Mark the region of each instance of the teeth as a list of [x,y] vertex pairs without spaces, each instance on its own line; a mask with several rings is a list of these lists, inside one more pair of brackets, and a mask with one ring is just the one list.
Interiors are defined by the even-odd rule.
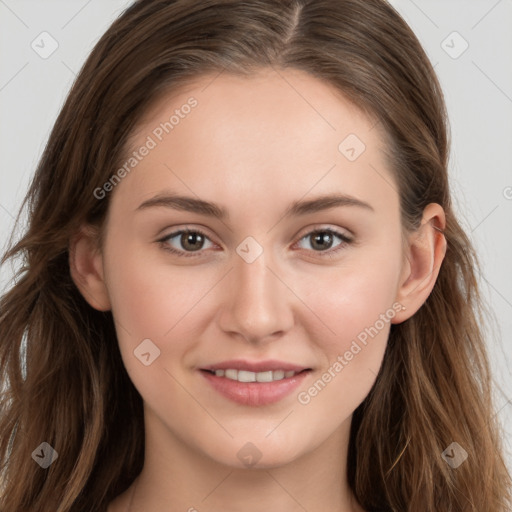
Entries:
[[271,382],[274,380],[272,371],[267,371],[265,372],[259,372],[255,374],[257,382]]
[[282,380],[284,377],[285,372],[282,370],[278,370],[273,372],[273,379],[276,380]]
[[237,380],[237,376],[238,372],[236,369],[226,369],[224,375],[225,377],[233,380]]
[[239,370],[237,380],[241,382],[255,382],[256,380],[256,373],[254,372],[249,371]]
[[241,382],[271,382],[280,380],[294,376],[297,372],[280,370],[271,371],[255,372],[243,370],[229,369],[224,370],[215,370],[215,375],[218,377],[223,377]]

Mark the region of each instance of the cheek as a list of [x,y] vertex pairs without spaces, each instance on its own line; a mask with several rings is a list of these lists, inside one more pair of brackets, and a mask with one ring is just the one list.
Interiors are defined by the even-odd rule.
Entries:
[[[367,395],[374,383],[382,363],[388,339],[391,323],[399,307],[395,304],[396,288],[400,270],[398,252],[391,249],[387,251],[381,248],[358,252],[357,260],[347,259],[343,266],[323,273],[316,273],[314,279],[303,280],[300,292],[307,298],[305,302],[318,318],[311,321],[309,326],[310,338],[314,343],[323,363],[316,380],[309,386],[301,390],[297,398],[299,403],[311,413],[321,415],[325,408],[329,408],[332,426],[342,421],[357,408]],[[320,331],[318,320],[323,324]]]
[[124,244],[125,254],[111,252],[106,278],[114,317],[136,336],[162,338],[184,320],[188,314],[215,283],[214,276],[205,268],[195,267],[192,273],[189,268],[166,264],[164,251],[144,250],[135,246],[129,248]]
[[320,332],[317,324],[310,323],[310,339],[314,342],[323,362],[317,373],[315,380],[299,391],[297,401],[308,413],[312,417],[325,417],[325,411],[329,410],[329,418],[324,420],[326,432],[345,420],[361,403],[367,396],[373,385],[382,363],[387,344],[392,319],[397,311],[393,306],[396,277],[388,266],[386,270],[373,266],[346,269],[324,280],[316,280],[317,288],[310,288],[307,304],[320,318],[324,326]]
[[[120,244],[124,249],[124,255],[118,252],[112,251],[106,267],[106,277],[119,344],[125,367],[138,387],[145,387],[143,375],[150,374],[156,385],[172,386],[168,374],[161,374],[162,382],[156,376],[156,368],[167,369],[172,372],[180,362],[187,359],[187,354],[194,351],[201,337],[200,332],[209,317],[204,308],[210,293],[219,279],[218,275],[212,275],[211,269],[195,267],[193,271],[165,264],[165,255],[157,254],[153,256],[134,247],[128,250],[127,244]],[[138,348],[145,339],[151,340],[157,348],[158,358],[146,368],[136,356]]]
[[[321,331],[316,323],[317,332],[322,332],[322,338],[312,337],[329,356],[330,360],[349,349],[354,339],[358,339],[364,344],[365,338],[376,339],[387,338],[391,321],[397,310],[392,308],[395,300],[399,270],[397,255],[381,254],[379,258],[374,257],[375,251],[368,251],[367,256],[361,252],[356,261],[348,261],[342,266],[315,273],[314,277],[307,278],[296,276],[297,294],[305,298],[304,302],[315,315],[310,315],[322,324]],[[310,333],[314,332],[314,325],[310,324]],[[377,334],[374,327],[380,332]],[[378,336],[382,330],[382,336]]]
[[[185,355],[194,348],[199,336],[194,336],[193,330],[198,328],[197,313],[201,308],[201,299],[213,285],[212,277],[205,277],[199,271],[191,280],[191,274],[162,264],[162,258],[158,261],[150,259],[135,248],[129,251],[124,245],[125,255],[111,253],[110,263],[107,267],[106,277],[119,346],[124,365],[132,381],[146,402],[158,407],[159,400],[166,402],[161,392],[164,388],[176,402],[187,402],[187,395],[183,393],[179,384],[173,377],[179,364]],[[143,361],[145,353],[149,353],[147,367]]]

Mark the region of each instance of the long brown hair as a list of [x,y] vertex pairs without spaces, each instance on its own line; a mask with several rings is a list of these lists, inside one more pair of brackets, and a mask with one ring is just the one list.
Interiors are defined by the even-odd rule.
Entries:
[[[348,456],[348,481],[362,507],[394,511],[505,512],[511,508],[510,477],[503,459],[500,426],[495,417],[491,379],[481,326],[484,308],[477,285],[478,262],[474,249],[452,211],[447,172],[449,145],[445,105],[438,79],[417,38],[396,11],[383,0],[139,0],[125,10],[101,38],[83,66],[56,121],[19,214],[28,206],[28,227],[3,256],[2,263],[17,256],[22,262],[0,304],[0,355],[3,391],[0,403],[1,512],[76,512],[105,511],[109,502],[129,486],[142,469],[144,454],[143,401],[129,378],[121,360],[111,312],[95,311],[83,298],[69,275],[69,243],[84,221],[102,228],[110,199],[98,200],[92,192],[110,178],[124,159],[128,139],[152,100],[203,74],[224,72],[249,75],[253,70],[267,66],[300,69],[335,86],[358,107],[378,121],[386,134],[390,161],[399,189],[403,229],[415,230],[428,203],[438,203],[445,209],[447,250],[435,287],[423,306],[408,321],[392,326],[382,368],[370,393],[354,413]],[[32,452],[44,441],[58,452],[58,459],[45,470],[33,461]],[[454,470],[440,454],[455,441],[468,453],[468,459]]]

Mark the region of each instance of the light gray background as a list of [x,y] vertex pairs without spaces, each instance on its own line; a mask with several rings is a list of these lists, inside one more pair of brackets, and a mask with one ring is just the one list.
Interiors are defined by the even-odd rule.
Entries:
[[[463,224],[477,248],[483,266],[482,289],[496,315],[498,326],[489,336],[489,351],[495,379],[505,392],[496,394],[497,414],[507,430],[505,441],[509,464],[512,468],[512,376],[510,368],[512,357],[512,228],[512,0],[392,0],[394,5],[416,33],[435,67],[445,93],[452,130],[451,181],[456,206]],[[78,71],[93,46],[115,18],[130,4],[133,0],[0,0],[0,156],[0,252],[4,251],[16,215],[57,114]],[[58,47],[52,55],[43,60],[30,45],[40,40],[45,30],[57,41]],[[12,273],[9,264],[0,268],[0,290],[4,290]],[[50,41],[46,38],[45,49],[50,48]]]

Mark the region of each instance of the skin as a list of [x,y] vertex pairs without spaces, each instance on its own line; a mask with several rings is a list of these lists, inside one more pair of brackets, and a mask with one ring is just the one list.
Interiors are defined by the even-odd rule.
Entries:
[[[105,244],[97,247],[93,229],[85,225],[71,242],[70,263],[73,279],[92,308],[112,311],[124,365],[144,401],[146,457],[143,471],[130,488],[109,505],[109,512],[235,511],[362,511],[347,485],[345,468],[352,415],[370,391],[382,362],[391,323],[402,323],[419,309],[433,288],[446,250],[445,237],[433,227],[445,228],[443,208],[431,203],[424,211],[421,228],[402,239],[397,188],[383,155],[383,138],[378,126],[329,85],[301,71],[266,69],[251,77],[203,76],[187,88],[159,99],[145,114],[130,142],[139,148],[156,127],[193,95],[199,103],[111,192]],[[197,368],[237,357],[253,360],[278,359],[314,369],[299,388],[276,404],[255,407],[237,404],[214,391]],[[396,302],[404,306],[306,405],[299,402],[297,393],[308,390],[351,345],[363,328],[371,326]],[[166,190],[218,203],[229,212],[229,220],[159,206],[136,211],[139,204]],[[300,216],[282,217],[290,202],[334,192],[348,194],[370,204],[374,211],[356,206],[340,206]],[[180,257],[165,250],[158,240],[182,228],[200,228],[208,236],[193,257]],[[352,132],[367,146],[357,159],[351,162],[337,149],[341,141]],[[334,254],[342,241],[337,237],[320,250],[311,232],[327,227],[354,239]],[[133,352],[147,337],[161,350],[160,356],[145,367]],[[251,264],[239,256],[235,249],[250,235],[264,250]],[[261,458],[250,468],[236,455],[248,441],[257,448]],[[177,235],[166,244],[186,252]]]

